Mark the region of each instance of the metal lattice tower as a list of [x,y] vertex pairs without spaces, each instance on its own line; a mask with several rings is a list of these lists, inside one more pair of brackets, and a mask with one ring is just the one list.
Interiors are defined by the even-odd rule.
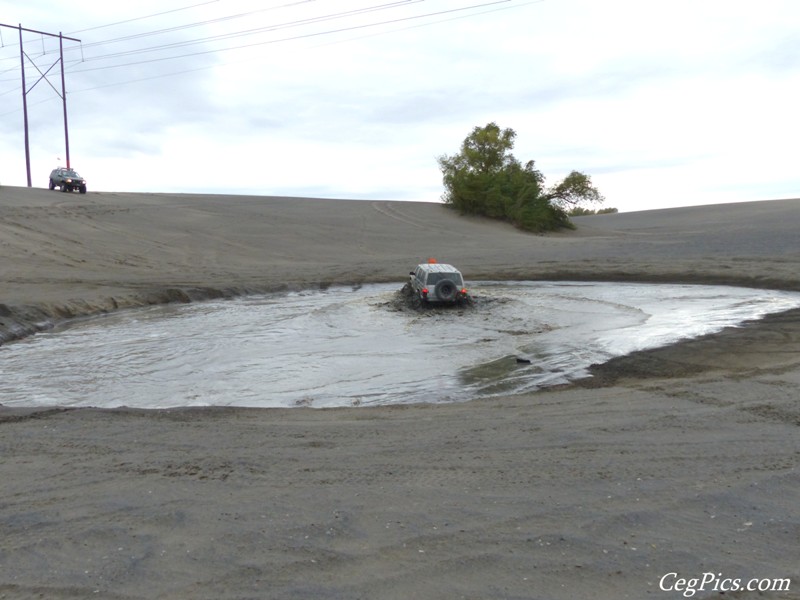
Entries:
[[[66,157],[66,167],[70,167],[69,137],[63,52],[63,40],[78,42],[82,40],[64,36],[62,33],[55,34],[31,29],[23,28],[22,25],[14,26],[0,23],[0,27],[4,27],[19,30],[19,36],[22,88],[25,148],[27,179],[27,186],[32,187],[27,103],[27,95],[44,79],[62,100],[64,125]],[[44,73],[24,51],[23,40],[23,32],[35,33],[40,35],[59,38],[59,57]],[[41,76],[28,89],[25,75],[26,57],[30,64],[34,66]],[[60,64],[61,78],[61,92],[47,79],[47,74],[54,68],[56,64]]]

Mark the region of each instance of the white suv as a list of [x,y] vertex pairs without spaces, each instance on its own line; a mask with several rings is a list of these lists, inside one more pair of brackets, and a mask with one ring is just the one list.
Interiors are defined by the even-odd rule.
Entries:
[[453,304],[469,301],[469,298],[462,275],[456,268],[450,265],[430,262],[425,264],[420,264],[411,272],[409,284],[412,296],[423,304],[433,302]]

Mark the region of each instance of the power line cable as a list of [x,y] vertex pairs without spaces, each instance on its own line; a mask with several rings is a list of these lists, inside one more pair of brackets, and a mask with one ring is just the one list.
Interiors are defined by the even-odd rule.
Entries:
[[[221,0],[210,0],[201,3],[151,14],[141,16],[97,26],[92,27],[65,34],[71,36],[80,33],[97,30],[148,19],[196,8],[219,2]],[[317,1],[315,0],[301,0],[291,4],[299,4]],[[110,40],[103,42],[95,42],[88,45],[92,46],[111,42],[116,40]],[[0,59],[1,60],[8,60],[15,59],[15,57],[10,57],[7,59]],[[2,38],[2,29],[0,29],[0,38]],[[5,47],[4,42],[0,47]],[[37,55],[37,57],[47,53],[45,52],[41,55]],[[138,34],[141,35],[151,35],[149,34]],[[121,40],[126,38],[116,38]],[[131,36],[132,38],[138,36]]]
[[377,36],[431,26],[447,22],[471,18],[481,15],[497,12],[516,9],[521,7],[545,2],[547,0],[530,0],[530,1],[506,7],[495,8],[466,15],[461,15],[424,23],[398,28],[385,32],[379,32],[356,37],[352,37],[342,40],[320,44],[314,47],[322,47],[331,45],[347,43],[355,40],[366,39]]
[[[390,4],[374,5],[369,7],[303,19],[257,28],[187,40],[148,47],[129,50],[86,58],[87,62],[164,50],[241,37],[318,23],[360,15],[423,2],[427,0],[401,0]],[[154,35],[164,32],[170,32],[185,28],[187,26],[181,26],[150,33]],[[205,24],[239,17],[243,15],[235,15],[218,20],[207,21],[200,24]],[[124,41],[130,38],[119,38]],[[84,45],[85,49],[90,45]]]
[[476,9],[511,2],[515,0],[496,0],[466,7],[457,8],[383,21],[324,31],[298,35],[294,36],[215,49],[132,62],[84,69],[79,69],[69,72],[76,73],[81,73],[126,67],[191,57],[199,56],[280,43],[363,29],[413,20]]
[[[388,24],[404,22],[433,16],[449,14],[508,3],[515,0],[496,0],[475,5],[417,15],[396,19],[306,34],[262,42],[206,51],[121,64],[85,69],[71,70],[72,73],[79,73],[138,65],[203,55],[218,52],[241,49],[262,45],[280,43],[295,40],[369,28]],[[398,32],[409,29],[434,25],[449,21],[469,18],[492,12],[503,11],[543,2],[546,0],[534,0],[506,7],[494,8],[470,14],[456,16],[384,32],[328,43],[345,43],[352,40]],[[75,90],[69,93],[80,93],[112,87],[116,87],[130,84],[205,70],[220,66],[218,64],[183,70],[141,78]],[[316,0],[304,0],[281,6],[283,7],[312,2]],[[1,93],[0,96],[20,91],[20,87]],[[11,114],[20,110],[15,110],[0,116]],[[83,61],[73,61],[73,66]],[[139,20],[149,17],[141,17],[133,20]],[[373,5],[372,9],[383,5]],[[245,31],[238,34],[245,35]]]
[[[252,16],[256,14],[309,3],[318,0],[300,0],[300,1],[273,7],[255,10],[237,14],[224,16],[197,22],[174,26],[162,29],[123,36],[101,41],[84,44],[84,48],[89,48],[114,43],[169,33],[211,24],[214,24],[237,19]],[[131,21],[124,21],[120,23],[126,23]],[[404,0],[407,2],[411,0]]]
[[[70,36],[77,34],[120,25],[134,22],[151,18],[191,9],[210,4],[216,3],[220,0],[211,0],[209,1],[184,7],[147,15],[107,24],[92,27],[69,33]],[[309,2],[314,0],[305,0]]]
[[[412,29],[436,25],[446,22],[470,18],[481,15],[514,9],[529,5],[542,3],[547,0],[532,0],[514,6],[495,8],[467,15],[461,15],[431,22],[414,25],[368,35],[350,38],[343,40],[321,44],[314,47],[321,47],[333,44],[339,44],[361,39],[400,32]],[[245,60],[211,65],[156,75],[96,86],[89,88],[74,90],[73,94],[120,86],[190,73],[198,72],[232,64],[238,64],[258,59],[257,57]]]
[[[293,27],[371,12],[422,2],[427,0],[397,0],[387,4],[372,5],[358,9],[314,17],[255,29],[199,38],[135,49],[91,57],[83,60],[99,60],[193,45],[241,36],[262,33],[267,31]],[[291,7],[316,1],[318,0],[297,0],[297,1],[266,8],[183,25],[95,42],[80,45],[83,58],[83,49],[124,41],[128,41],[139,38],[169,33],[203,25],[207,25],[250,16],[258,13]],[[158,13],[119,22],[124,23],[147,18],[176,11],[167,11],[167,13]],[[67,47],[64,52],[76,51],[78,47]],[[43,52],[33,58],[38,58],[47,53],[43,47]],[[2,60],[17,60],[17,57],[10,57]],[[98,28],[114,25],[110,24]],[[192,6],[202,6],[202,4]]]

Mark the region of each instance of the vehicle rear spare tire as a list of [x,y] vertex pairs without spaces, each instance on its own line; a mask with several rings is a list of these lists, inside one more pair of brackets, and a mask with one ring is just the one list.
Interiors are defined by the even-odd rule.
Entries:
[[443,279],[436,284],[434,291],[435,295],[438,300],[447,302],[455,300],[457,292],[457,288],[454,282],[448,279]]

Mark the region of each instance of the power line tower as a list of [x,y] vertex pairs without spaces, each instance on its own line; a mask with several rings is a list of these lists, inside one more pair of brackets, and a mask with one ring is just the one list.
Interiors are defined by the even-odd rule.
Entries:
[[[70,167],[69,135],[68,124],[63,52],[63,41],[67,40],[81,43],[81,40],[64,36],[60,33],[56,34],[25,28],[20,25],[14,26],[0,23],[0,27],[15,29],[19,30],[19,36],[21,71],[24,126],[24,133],[27,179],[27,186],[32,188],[27,103],[27,95],[39,83],[44,79],[62,100],[64,124],[66,155],[66,167]],[[46,36],[59,38],[59,57],[44,73],[24,51],[23,40],[23,32],[27,32]],[[26,58],[30,64],[34,66],[41,76],[28,89],[25,76]],[[61,75],[61,92],[47,78],[47,74],[59,63]]]

